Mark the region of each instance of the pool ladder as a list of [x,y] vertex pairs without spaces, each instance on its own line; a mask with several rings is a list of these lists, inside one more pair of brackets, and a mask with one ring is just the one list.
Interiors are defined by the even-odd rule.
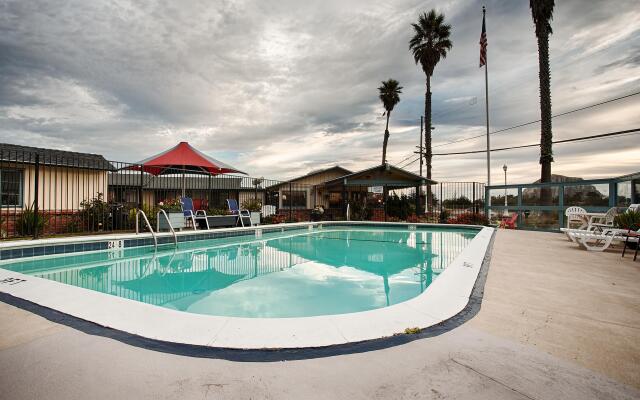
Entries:
[[[157,250],[158,245],[156,231],[155,233],[144,211],[139,208],[136,213],[136,234],[140,234],[139,227],[139,216],[142,215],[148,229],[151,233],[154,241],[154,249]],[[174,239],[174,244],[177,248],[177,236],[175,231],[165,211],[161,209],[157,214],[158,224],[158,231],[159,229],[159,219],[161,212],[165,217],[169,227],[173,235]]]

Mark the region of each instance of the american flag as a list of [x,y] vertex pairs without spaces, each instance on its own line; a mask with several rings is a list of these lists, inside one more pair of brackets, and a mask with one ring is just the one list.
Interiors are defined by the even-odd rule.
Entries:
[[486,65],[487,51],[487,38],[485,26],[485,22],[484,9],[483,11],[483,15],[482,30],[479,43],[480,45],[480,60],[479,67]]

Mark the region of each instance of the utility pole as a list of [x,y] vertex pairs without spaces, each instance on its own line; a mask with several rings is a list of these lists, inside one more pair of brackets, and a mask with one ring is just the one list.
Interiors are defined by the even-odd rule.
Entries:
[[423,156],[422,151],[423,153],[423,141],[424,121],[424,116],[420,116],[420,146],[419,148],[420,154],[419,160],[420,158],[420,175],[422,178],[423,170],[423,162],[424,164]]

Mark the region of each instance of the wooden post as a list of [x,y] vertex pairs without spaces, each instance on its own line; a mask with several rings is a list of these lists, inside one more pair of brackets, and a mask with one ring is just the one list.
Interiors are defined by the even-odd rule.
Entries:
[[421,186],[419,185],[418,184],[415,188],[416,192],[415,193],[415,198],[416,216],[420,215],[420,190]]

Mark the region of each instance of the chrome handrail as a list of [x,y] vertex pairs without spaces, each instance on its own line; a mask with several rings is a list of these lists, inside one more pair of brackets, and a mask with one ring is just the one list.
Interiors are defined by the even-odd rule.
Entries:
[[154,240],[154,246],[157,250],[157,238],[155,233],[146,215],[143,210],[139,209],[138,209],[136,213],[136,234],[139,234],[139,216],[141,213],[143,217],[147,225],[147,226],[151,233]]
[[174,239],[174,243],[177,248],[177,235],[171,223],[165,210],[164,209],[160,209],[157,214],[157,232],[160,232],[160,216],[161,212],[164,215],[169,227],[169,228],[173,235]]

